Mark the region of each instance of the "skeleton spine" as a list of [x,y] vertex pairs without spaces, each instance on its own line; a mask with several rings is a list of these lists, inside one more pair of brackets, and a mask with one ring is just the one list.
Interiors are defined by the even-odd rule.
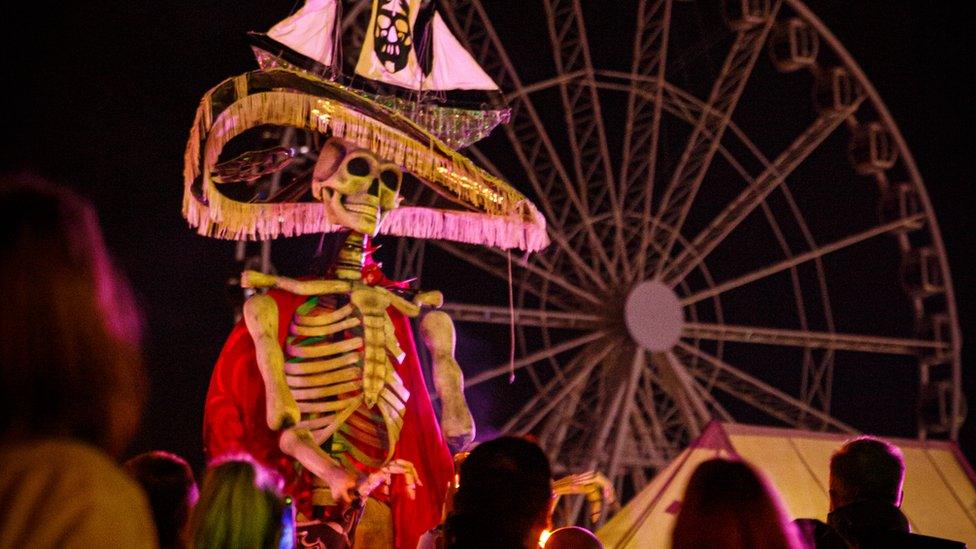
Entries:
[[364,246],[366,245],[367,237],[360,233],[354,231],[350,231],[343,244],[339,252],[336,267],[336,278],[343,280],[360,280],[364,258]]

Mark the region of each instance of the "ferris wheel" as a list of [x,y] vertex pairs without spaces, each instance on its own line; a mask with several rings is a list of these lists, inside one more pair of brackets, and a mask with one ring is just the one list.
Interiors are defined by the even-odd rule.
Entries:
[[[467,388],[481,429],[536,436],[559,471],[601,470],[625,496],[638,490],[712,420],[762,422],[808,429],[850,432],[885,429],[864,410],[912,416],[913,436],[956,438],[965,411],[960,388],[960,338],[949,268],[934,213],[911,154],[892,117],[861,69],[821,21],[800,0],[644,1],[614,5],[627,19],[609,21],[596,2],[548,0],[522,8],[517,22],[494,3],[468,0],[440,2],[445,18],[506,94],[513,111],[511,122],[467,152],[480,163],[526,191],[547,218],[551,247],[527,258],[443,241],[401,241],[396,251],[398,276],[421,276],[426,286],[435,287],[444,269],[423,269],[432,253],[453,263],[450,276],[513,282],[517,381],[509,385],[509,362],[467,365]],[[446,307],[464,335],[504,341],[512,315],[505,297],[482,299],[450,294]],[[526,36],[524,20],[536,20],[543,27]],[[362,1],[350,8],[347,24],[362,13]],[[581,501],[566,510],[569,522],[576,520]],[[422,188],[413,202],[423,204]]]

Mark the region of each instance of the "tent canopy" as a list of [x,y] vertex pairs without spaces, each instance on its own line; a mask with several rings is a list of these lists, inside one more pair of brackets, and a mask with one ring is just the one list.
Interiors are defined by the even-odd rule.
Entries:
[[[758,467],[777,489],[791,518],[815,518],[825,521],[828,509],[829,456],[850,436],[827,433],[721,423],[716,421],[707,426],[701,436],[655,476],[649,484],[596,533],[607,547],[669,547],[674,520],[690,476],[700,463],[716,457],[739,457]],[[907,464],[902,510],[908,518],[914,532],[966,542],[970,547],[976,547],[976,475],[953,442],[884,438],[902,449]]]

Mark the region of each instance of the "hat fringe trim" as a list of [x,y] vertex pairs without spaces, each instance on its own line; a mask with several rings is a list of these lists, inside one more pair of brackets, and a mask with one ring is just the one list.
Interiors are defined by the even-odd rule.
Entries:
[[[205,95],[197,111],[185,154],[183,215],[201,235],[234,240],[260,240],[314,233],[342,231],[343,227],[329,221],[322,203],[246,203],[232,200],[219,191],[210,174],[222,149],[233,138],[248,129],[264,124],[290,126],[327,133],[348,140],[398,164],[417,176],[434,183],[441,193],[449,192],[460,202],[483,211],[455,211],[416,207],[402,207],[390,212],[381,226],[381,234],[450,240],[505,249],[514,248],[535,252],[548,244],[544,219],[524,196],[474,165],[469,159],[447,148],[432,136],[425,143],[336,101],[288,90],[276,90],[248,94],[249,73],[234,78],[216,87]],[[211,98],[215,91],[232,86],[237,99],[213,118]],[[199,181],[202,200],[194,194],[193,185]]]

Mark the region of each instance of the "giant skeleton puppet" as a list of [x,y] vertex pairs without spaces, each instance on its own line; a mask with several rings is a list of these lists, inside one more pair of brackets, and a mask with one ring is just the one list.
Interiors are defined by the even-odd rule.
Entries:
[[[420,321],[421,336],[432,357],[432,377],[441,405],[440,422],[436,419],[420,367],[409,320],[442,303],[441,292],[415,290],[386,278],[370,257],[370,239],[378,234],[451,240],[506,249],[539,250],[547,244],[544,221],[532,204],[508,184],[477,167],[455,150],[484,136],[509,115],[505,108],[459,106],[421,101],[426,90],[449,96],[454,88],[497,94],[495,86],[452,36],[440,16],[418,0],[375,1],[357,71],[362,80],[378,84],[369,89],[347,85],[338,74],[334,43],[338,7],[335,0],[309,0],[303,8],[265,34],[251,35],[261,69],[229,79],[209,91],[201,101],[186,150],[184,216],[202,235],[237,240],[259,240],[313,233],[339,233],[345,237],[334,263],[320,278],[295,279],[252,271],[242,273],[242,286],[253,292],[215,367],[207,397],[204,432],[208,458],[243,451],[282,473],[299,512],[299,543],[308,546],[330,546],[336,535],[354,535],[357,546],[414,547],[421,533],[438,523],[446,489],[453,476],[451,452],[463,449],[474,437],[474,424],[463,397],[463,375],[454,357],[455,331],[451,320],[444,312],[428,312]],[[401,204],[400,189],[407,181],[434,190],[438,198],[427,204]],[[418,52],[416,34],[423,34],[430,50]],[[291,146],[299,137],[305,146]]]

